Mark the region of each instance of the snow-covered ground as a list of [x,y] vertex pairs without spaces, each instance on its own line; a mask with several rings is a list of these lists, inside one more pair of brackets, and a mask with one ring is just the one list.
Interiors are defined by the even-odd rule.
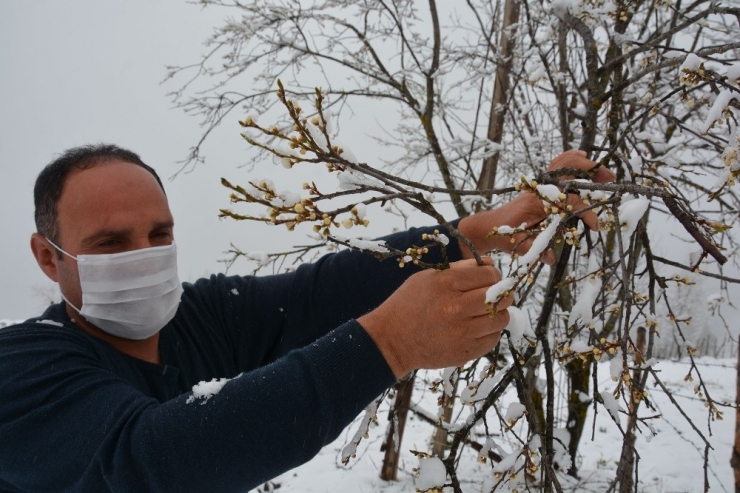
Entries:
[[[418,467],[420,461],[408,450],[429,451],[431,427],[418,419],[409,419],[401,446],[401,463],[397,482],[385,482],[378,477],[383,457],[380,447],[387,424],[387,404],[378,413],[378,425],[370,429],[369,438],[361,443],[356,458],[346,467],[341,465],[341,450],[353,435],[359,421],[347,429],[338,440],[323,449],[314,460],[274,480],[280,487],[279,491],[312,493],[345,492],[349,493],[376,492],[394,493],[416,491],[412,469]],[[648,442],[644,435],[638,437],[636,444],[639,455],[639,492],[662,493],[699,492],[704,490],[703,442],[663,392],[652,385],[652,378],[648,382],[649,394],[657,411],[653,412],[641,406],[641,416],[660,414],[661,418],[650,421],[658,434]],[[734,491],[733,473],[729,463],[734,438],[735,410],[730,407],[719,407],[724,413],[724,420],[711,422],[711,437],[707,428],[708,420],[704,403],[694,393],[695,382],[683,381],[689,369],[688,362],[660,361],[655,367],[665,385],[711,444],[708,477],[711,491]],[[592,492],[605,492],[616,470],[621,448],[621,434],[603,407],[599,406],[595,421],[592,406],[580,448],[579,481],[563,475],[560,479],[565,491]],[[718,403],[735,403],[736,360],[701,358],[699,362],[704,381],[711,396]],[[493,478],[491,463],[482,464],[476,461],[477,453],[467,450],[459,470],[463,492],[491,491],[482,487]],[[418,386],[414,393],[413,405],[428,410],[430,414],[436,414],[436,396]],[[599,367],[600,389],[613,389],[606,362]],[[504,411],[515,396],[507,394],[502,400]],[[501,440],[500,446],[506,451],[511,451],[512,445]],[[495,491],[513,491],[505,486]],[[467,416],[467,410],[463,410],[461,420]]]

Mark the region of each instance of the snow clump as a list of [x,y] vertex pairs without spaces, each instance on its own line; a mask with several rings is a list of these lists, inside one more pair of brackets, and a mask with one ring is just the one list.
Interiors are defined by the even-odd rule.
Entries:
[[356,239],[350,239],[339,236],[333,236],[332,238],[337,241],[348,244],[350,247],[361,250],[379,253],[386,253],[390,251],[387,245],[383,242],[379,241]]
[[505,329],[509,332],[509,338],[513,345],[516,347],[520,346],[525,340],[525,336],[532,338],[536,337],[535,336],[530,324],[528,316],[519,308],[511,305],[507,310],[510,318],[508,324]]
[[436,457],[429,458],[424,458],[420,459],[419,468],[419,476],[416,482],[416,489],[424,491],[436,488],[441,488],[445,483],[447,474],[444,465],[440,459]]
[[256,251],[252,252],[249,252],[244,255],[249,259],[257,262],[260,267],[267,265],[270,261],[269,257],[267,253],[263,251]]
[[201,405],[204,405],[210,398],[219,393],[224,386],[229,380],[228,378],[219,378],[208,381],[202,381],[192,387],[192,395],[188,397],[186,403],[190,404],[194,402],[198,399],[202,399]]
[[622,243],[624,250],[628,248],[631,237],[637,227],[638,223],[645,213],[650,204],[650,200],[645,198],[636,198],[631,200],[623,202],[619,208],[619,217],[621,229]]
[[609,390],[600,392],[603,402],[604,406],[607,410],[613,419],[619,424],[621,423],[619,412],[621,408],[617,400]]
[[505,417],[505,420],[510,424],[512,424],[522,417],[526,410],[526,407],[522,404],[518,402],[512,402],[508,407]]

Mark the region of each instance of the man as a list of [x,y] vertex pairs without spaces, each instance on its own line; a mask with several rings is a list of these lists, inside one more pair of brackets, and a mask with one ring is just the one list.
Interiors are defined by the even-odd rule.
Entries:
[[[454,366],[484,354],[497,344],[508,319],[509,298],[501,301],[493,318],[484,303],[486,289],[501,278],[490,262],[479,268],[466,249],[453,242],[447,252],[454,262],[449,270],[415,272],[350,250],[326,256],[289,274],[265,277],[215,276],[182,286],[177,278],[174,223],[160,179],[136,154],[108,144],[71,149],[46,167],[38,177],[35,190],[37,232],[31,236],[31,249],[42,271],[60,287],[64,302],[50,307],[42,316],[0,331],[0,491],[245,491],[310,459],[383,390],[414,369]],[[542,203],[532,194],[523,194],[501,208],[460,220],[459,229],[482,251],[512,249],[509,238],[486,238],[493,226],[535,224],[543,218]],[[591,169],[596,165],[574,150],[557,157],[549,168]],[[417,229],[384,238],[390,244],[403,250],[429,230]],[[599,168],[594,175],[596,182],[614,179],[609,171]],[[595,228],[596,218],[590,210],[581,217]]]

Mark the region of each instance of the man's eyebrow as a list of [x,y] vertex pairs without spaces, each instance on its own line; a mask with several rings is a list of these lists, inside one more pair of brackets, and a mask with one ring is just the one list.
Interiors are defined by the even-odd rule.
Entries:
[[174,226],[174,222],[170,220],[168,221],[164,221],[155,223],[152,228],[152,230],[164,229],[173,228]]
[[[110,238],[121,237],[129,235],[133,232],[133,228],[125,228],[123,229],[107,229],[101,230],[85,238],[81,242],[83,246],[88,247],[93,245],[97,241],[104,238]],[[151,230],[173,229],[175,223],[171,221],[162,221],[153,224]]]
[[91,235],[84,238],[81,242],[82,246],[91,246],[97,241],[103,238],[116,237],[122,237],[132,233],[133,232],[133,228],[126,228],[124,229],[106,229],[98,231]]

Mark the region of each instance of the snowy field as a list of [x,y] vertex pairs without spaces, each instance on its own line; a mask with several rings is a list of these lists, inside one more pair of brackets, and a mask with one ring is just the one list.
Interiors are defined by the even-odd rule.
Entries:
[[[361,442],[356,458],[347,467],[340,465],[341,450],[353,435],[359,420],[345,431],[339,439],[323,449],[314,460],[278,478],[273,482],[284,492],[326,493],[333,492],[361,493],[376,492],[415,492],[415,479],[412,471],[420,462],[408,449],[428,452],[430,448],[431,427],[410,415],[401,447],[401,464],[396,482],[385,482],[378,477],[383,455],[380,449],[387,423],[388,407],[384,405],[378,415],[378,425],[371,429],[368,440]],[[703,492],[704,474],[702,465],[704,450],[702,441],[661,390],[648,379],[650,397],[661,419],[651,421],[657,433],[648,443],[644,435],[637,438],[637,448],[639,455],[639,491],[647,493]],[[708,476],[711,492],[734,492],[733,474],[729,463],[734,437],[735,411],[730,407],[720,407],[724,414],[724,420],[711,422],[711,437],[708,428],[707,412],[702,401],[695,396],[693,389],[696,382],[684,382],[689,366],[687,362],[660,361],[655,367],[664,383],[674,394],[676,400],[711,444]],[[580,448],[579,481],[564,475],[559,478],[566,492],[602,492],[607,490],[609,482],[614,476],[621,450],[621,434],[603,407],[599,407],[595,422],[592,406]],[[736,360],[700,358],[700,368],[711,397],[718,403],[735,403]],[[459,469],[463,492],[491,491],[484,486],[493,482],[492,466],[475,461],[477,453],[468,449]],[[413,405],[436,415],[436,397],[418,385],[414,392]],[[599,383],[602,389],[613,388],[606,362],[599,367],[599,375],[606,377]],[[503,397],[503,410],[514,399],[513,394]],[[506,453],[512,450],[512,445],[503,441],[498,444]],[[642,405],[641,415],[655,415]],[[496,491],[510,492],[512,488],[500,487]],[[462,420],[467,416],[467,410],[462,410]],[[258,490],[270,491],[269,485]]]

